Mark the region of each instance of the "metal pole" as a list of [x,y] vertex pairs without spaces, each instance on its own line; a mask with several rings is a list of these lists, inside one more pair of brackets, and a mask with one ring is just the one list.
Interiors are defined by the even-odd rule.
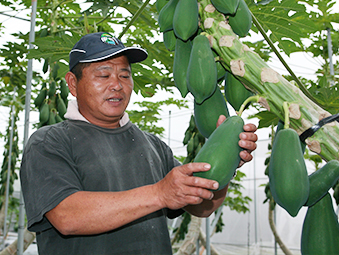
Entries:
[[333,76],[334,76],[334,70],[332,58],[333,53],[332,48],[331,31],[331,29],[329,28],[327,28],[327,37],[328,49],[328,53],[330,68],[330,75]]
[[8,165],[7,173],[6,188],[5,211],[5,218],[4,222],[3,239],[3,248],[5,248],[5,238],[7,231],[7,218],[8,212],[9,192],[10,179],[11,171],[11,164],[13,140],[14,132],[15,111],[15,106],[14,104],[16,96],[15,97],[16,91],[16,87],[14,87],[13,99],[13,103],[11,109],[11,127],[9,145]]
[[211,232],[210,227],[210,217],[207,217],[206,220],[206,255],[210,255],[211,254],[210,243],[210,236]]
[[[26,85],[25,108],[24,132],[24,137],[23,148],[26,144],[28,139],[29,124],[30,106],[31,91],[32,71],[33,62],[32,64],[32,59],[29,59],[28,62],[26,78]],[[20,189],[19,223],[18,230],[18,235],[17,254],[22,255],[24,248],[24,239],[25,217],[25,213],[24,202],[22,192]],[[33,49],[33,43],[35,39],[35,24],[37,5],[37,0],[32,0],[32,4],[31,22],[29,38],[29,49]]]
[[171,110],[169,110],[169,124],[168,139],[168,146],[170,146],[170,138],[171,124]]

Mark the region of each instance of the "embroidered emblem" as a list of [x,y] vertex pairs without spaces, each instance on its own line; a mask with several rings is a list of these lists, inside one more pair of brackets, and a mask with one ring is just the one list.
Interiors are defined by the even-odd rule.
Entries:
[[107,44],[114,45],[118,45],[119,43],[117,39],[111,35],[107,33],[103,33],[101,36],[101,41]]

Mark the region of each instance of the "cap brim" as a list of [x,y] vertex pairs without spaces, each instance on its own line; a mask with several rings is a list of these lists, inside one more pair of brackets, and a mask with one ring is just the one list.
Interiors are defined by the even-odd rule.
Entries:
[[114,56],[120,54],[126,55],[129,61],[129,63],[135,63],[140,62],[146,59],[148,55],[148,54],[144,49],[136,47],[128,47],[118,50],[113,50],[111,49],[104,51],[98,53],[90,56],[78,62],[84,63],[89,62],[94,62],[103,60]]

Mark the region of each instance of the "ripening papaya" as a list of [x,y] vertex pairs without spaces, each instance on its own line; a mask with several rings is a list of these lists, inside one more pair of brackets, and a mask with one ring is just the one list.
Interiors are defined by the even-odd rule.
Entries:
[[163,6],[163,7],[160,11],[158,18],[158,21],[160,29],[161,32],[165,32],[173,29],[173,19],[176,7],[179,1],[180,0],[169,0],[167,4]]
[[197,172],[192,175],[217,181],[219,184],[218,190],[222,189],[227,186],[227,185],[232,178],[239,164],[241,159],[239,154],[242,149],[238,144],[239,140],[239,135],[243,130],[244,121],[241,117],[236,115],[228,118],[213,132],[195,157],[194,162],[203,162],[211,164],[211,170],[204,172]]
[[249,97],[253,95],[253,94],[250,90],[246,89],[242,83],[231,73],[227,71],[226,70],[225,79],[225,96],[228,103],[233,107],[235,111],[239,111],[240,108],[244,101]]
[[202,102],[213,94],[217,86],[217,69],[212,50],[210,46],[208,38],[204,35],[198,35],[194,38],[193,42],[189,63],[187,71],[187,83],[188,89],[194,97],[195,101],[199,104],[203,103]]
[[231,27],[234,33],[238,35],[240,37],[245,37],[248,33],[252,26],[252,17],[249,9],[245,1],[243,0],[239,0],[239,5],[236,12],[234,16],[229,16],[229,24]]
[[297,215],[300,209],[307,201],[309,194],[309,180],[301,146],[299,136],[295,130],[288,128],[279,131],[276,135],[273,144],[269,166],[269,180],[271,192],[275,202],[283,208],[293,217]]
[[175,49],[176,39],[177,39],[175,35],[173,30],[169,30],[165,32],[163,32],[163,41],[165,46],[167,50],[172,51],[176,50]]
[[185,98],[188,93],[187,82],[186,78],[187,76],[187,70],[190,58],[191,48],[192,50],[192,44],[190,40],[189,40],[185,42],[178,38],[176,41],[174,57],[173,68],[173,76],[175,85],[178,89],[180,92],[182,97]]
[[237,11],[239,4],[240,0],[211,0],[211,2],[216,9],[220,12],[226,15],[235,15],[235,14]]
[[318,255],[322,254],[327,255],[335,255],[339,254],[339,225],[338,221],[337,216],[334,210],[331,195],[327,192],[324,197],[312,206],[307,209],[307,212],[303,223],[301,239],[301,255]]
[[195,34],[198,29],[199,17],[198,8],[198,4],[197,0],[180,0],[176,6],[173,18],[173,29],[176,36],[184,41],[186,41]]
[[309,196],[305,206],[311,206],[313,205],[323,197],[336,183],[339,179],[339,161],[337,160],[332,160],[328,162],[322,167],[316,171],[309,175],[310,189]]
[[200,104],[194,103],[194,113],[196,125],[199,131],[204,137],[208,138],[216,128],[217,121],[220,115],[224,115],[229,118],[229,114],[226,102],[222,93],[218,86],[212,96],[207,99]]

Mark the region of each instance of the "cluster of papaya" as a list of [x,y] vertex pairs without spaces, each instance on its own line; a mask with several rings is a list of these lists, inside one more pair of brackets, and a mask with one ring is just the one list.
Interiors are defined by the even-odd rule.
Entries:
[[[237,111],[243,103],[252,93],[245,88],[242,83],[224,68],[222,60],[212,48],[207,37],[199,25],[199,9],[197,0],[157,0],[156,7],[159,14],[158,22],[163,36],[164,43],[167,49],[174,52],[173,73],[174,82],[184,99],[190,92],[194,98],[194,116],[196,127],[203,137],[208,139],[204,146],[194,156],[194,162],[209,162],[213,168],[209,171],[202,173],[196,173],[197,176],[217,180],[222,188],[231,180],[240,161],[239,153],[241,149],[238,144],[239,138],[239,133],[243,131],[243,119],[239,116],[229,117],[225,96],[233,108]],[[251,15],[246,4],[243,0],[216,0],[211,2],[219,12],[223,13],[232,27],[234,32],[240,36],[245,36],[250,30],[252,23]],[[187,137],[191,137],[189,129],[185,134],[184,144],[187,144],[188,156],[188,162],[192,161],[192,148],[199,145],[199,136],[192,136],[192,141],[188,142]],[[227,120],[216,130],[219,115],[227,116]],[[218,85],[225,81],[225,94],[223,94]]]
[[[47,125],[51,125],[63,121],[67,109],[69,89],[64,78],[58,78],[58,71],[59,67],[57,63],[54,63],[49,81],[50,82],[43,82],[42,87],[40,91],[34,101],[35,106],[39,111],[39,121],[38,128]],[[46,73],[49,65],[47,64],[47,69],[44,64],[44,73]],[[48,63],[46,59],[44,63]]]
[[329,190],[335,186],[339,179],[339,160],[332,160],[328,162],[318,170],[309,175],[308,174],[304,158],[305,147],[305,143],[301,141],[296,131],[284,126],[283,122],[279,121],[273,142],[271,155],[268,159],[268,166],[265,172],[269,177],[269,183],[265,186],[265,191],[268,199],[271,195],[270,206],[274,207],[276,203],[286,210],[294,218],[303,206],[307,207],[307,213],[303,225],[301,241],[301,252],[303,255],[310,254],[339,254],[339,224],[333,206]]

